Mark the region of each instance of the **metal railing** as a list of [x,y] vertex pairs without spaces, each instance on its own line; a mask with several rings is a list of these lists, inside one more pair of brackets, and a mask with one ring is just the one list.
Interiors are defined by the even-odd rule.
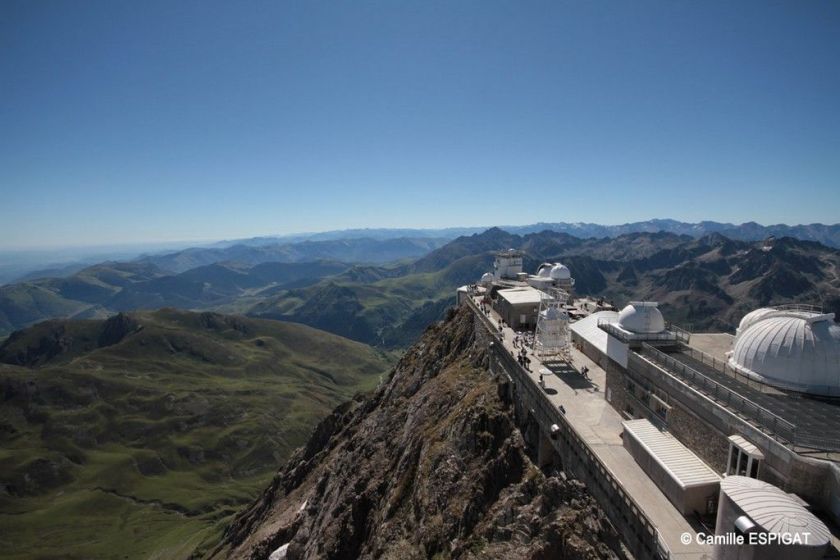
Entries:
[[630,333],[619,328],[611,320],[603,318],[599,318],[597,322],[597,327],[625,343],[636,342],[654,341],[679,342],[688,343],[690,339],[690,333],[670,323],[666,325],[665,331],[658,333],[646,333],[642,334],[634,333]]
[[[480,309],[472,299],[468,298],[468,304],[493,339],[491,352],[514,381],[517,390],[521,390],[534,412],[542,421],[544,430],[554,423],[562,428],[562,434],[571,451],[585,467],[582,479],[598,501],[612,523],[623,535],[628,536],[624,529],[631,530],[643,552],[636,556],[662,560],[670,559],[670,552],[661,537],[656,527],[641,507],[623,488],[599,457],[595,454],[561,412],[553,405],[528,372],[504,347],[496,326]],[[563,450],[557,448],[557,441],[551,440],[555,450],[563,456]]]
[[677,336],[677,340],[686,344],[690,343],[690,338],[691,334],[688,330],[684,329],[673,323],[667,323],[666,329],[671,331]]
[[730,366],[727,361],[721,360],[685,344],[681,349],[682,353],[699,362],[712,368],[718,373],[732,378],[755,390],[766,393],[779,393],[782,392],[759,382],[739,372]]
[[785,304],[769,306],[773,309],[780,311],[801,311],[805,312],[823,314],[823,307],[820,305],[794,303]]
[[763,432],[785,443],[796,444],[796,426],[767,409],[720,383],[660,351],[649,344],[643,343],[640,354],[655,364],[663,367],[670,373],[675,375],[713,400],[720,403],[752,423]]

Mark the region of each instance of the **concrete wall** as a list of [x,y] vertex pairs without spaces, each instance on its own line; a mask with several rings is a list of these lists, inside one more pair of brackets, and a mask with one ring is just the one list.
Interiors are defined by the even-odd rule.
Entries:
[[666,391],[671,409],[668,414],[667,428],[683,443],[719,472],[725,472],[728,449],[728,436],[738,434],[757,446],[766,457],[759,474],[760,478],[788,492],[797,494],[818,509],[830,514],[836,522],[840,522],[840,470],[836,464],[800,455],[727,409],[715,403],[677,378],[649,364],[631,352],[626,375],[643,377],[649,380],[653,375],[657,387]]
[[[499,296],[497,306],[497,310],[504,321],[514,329],[518,329],[523,328],[530,329],[535,327],[539,307],[532,304],[522,304],[514,305],[503,298]],[[526,316],[526,322],[520,321],[522,315]]]

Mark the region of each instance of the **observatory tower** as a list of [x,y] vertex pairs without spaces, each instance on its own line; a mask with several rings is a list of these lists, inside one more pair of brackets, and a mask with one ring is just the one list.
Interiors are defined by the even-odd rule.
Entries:
[[541,299],[540,308],[537,319],[535,342],[535,352],[543,361],[551,359],[570,362],[570,344],[569,315],[563,306],[569,297],[567,292],[558,288],[549,288]]

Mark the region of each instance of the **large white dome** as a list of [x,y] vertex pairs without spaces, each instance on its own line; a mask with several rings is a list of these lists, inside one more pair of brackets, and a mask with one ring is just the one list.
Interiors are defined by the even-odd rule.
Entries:
[[738,371],[756,380],[785,389],[826,396],[840,396],[840,328],[833,323],[834,314],[821,314],[799,311],[775,311],[757,320],[739,333],[729,361],[730,365]]
[[550,278],[553,280],[566,280],[571,278],[571,274],[569,269],[564,265],[559,263],[551,268],[550,273]]
[[739,334],[755,323],[769,314],[777,312],[774,308],[764,308],[756,309],[748,313],[742,318],[736,331],[736,334]]
[[664,318],[658,308],[658,302],[631,302],[625,308],[620,311],[618,318],[619,326],[625,330],[633,333],[642,334],[650,334],[662,332],[665,328]]

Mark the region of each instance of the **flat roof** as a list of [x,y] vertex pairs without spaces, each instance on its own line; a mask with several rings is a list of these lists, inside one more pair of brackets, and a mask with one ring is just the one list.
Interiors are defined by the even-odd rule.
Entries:
[[727,361],[726,353],[731,350],[734,342],[734,336],[726,333],[691,333],[690,346],[702,352],[719,360]]
[[543,293],[531,287],[518,287],[516,288],[512,288],[500,290],[496,293],[501,297],[513,305],[540,304]]
[[683,488],[695,486],[719,483],[722,478],[690,450],[669,433],[661,431],[647,419],[638,419],[621,422],[625,431],[633,435],[636,439],[660,465],[670,472]]
[[618,317],[618,312],[614,311],[598,311],[587,316],[571,324],[569,328],[574,333],[614,361],[623,367],[627,368],[628,350],[628,346],[615,338],[609,336],[605,331],[598,327],[598,319],[606,319],[612,321],[616,321]]

